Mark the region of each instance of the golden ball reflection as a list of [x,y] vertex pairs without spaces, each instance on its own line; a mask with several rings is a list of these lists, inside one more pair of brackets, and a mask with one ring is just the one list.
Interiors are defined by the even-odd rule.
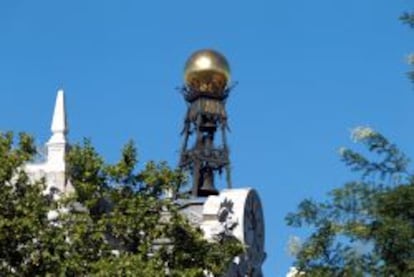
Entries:
[[192,89],[203,92],[220,92],[226,88],[227,84],[230,80],[230,67],[225,57],[217,51],[209,49],[197,51],[190,56],[185,65],[184,78],[186,85]]

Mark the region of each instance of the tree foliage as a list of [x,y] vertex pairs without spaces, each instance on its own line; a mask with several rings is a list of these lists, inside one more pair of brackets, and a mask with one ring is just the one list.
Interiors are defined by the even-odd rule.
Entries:
[[36,153],[32,138],[24,134],[15,142],[11,133],[1,133],[0,141],[0,273],[12,276],[191,276],[204,276],[204,269],[216,275],[224,273],[232,260],[242,249],[237,241],[231,238],[223,238],[216,242],[205,241],[200,230],[194,228],[179,212],[179,208],[172,199],[165,197],[164,192],[171,189],[178,190],[185,182],[185,177],[180,171],[171,169],[164,163],[147,162],[143,170],[136,172],[137,156],[134,144],[129,142],[123,149],[120,160],[114,164],[106,164],[88,140],[72,147],[68,155],[68,177],[75,189],[75,194],[57,200],[54,194],[45,194],[45,180],[31,181],[23,170],[24,164],[32,159]]
[[323,202],[319,202],[308,199],[301,202],[296,212],[288,214],[286,218],[288,225],[295,227],[310,227],[312,231],[309,237],[297,248],[295,266],[308,276],[414,276],[414,175],[407,170],[408,158],[393,144],[388,141],[385,137],[369,128],[356,128],[353,138],[364,145],[368,151],[368,155],[364,155],[359,152],[344,148],[340,150],[342,160],[352,170],[360,174],[360,178],[330,192],[328,200]]
[[400,20],[404,23],[408,25],[412,28],[414,28],[414,12],[405,12],[400,16]]
[[[403,23],[407,25],[411,28],[414,29],[414,12],[404,12],[400,17],[400,19]],[[414,66],[414,54],[410,54],[408,58],[408,63],[412,66]],[[414,72],[413,70],[407,73],[412,82],[414,82]]]

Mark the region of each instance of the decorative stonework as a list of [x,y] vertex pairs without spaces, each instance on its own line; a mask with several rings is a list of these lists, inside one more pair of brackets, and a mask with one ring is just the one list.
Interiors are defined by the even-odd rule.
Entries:
[[260,200],[256,191],[250,188],[242,188],[238,189],[228,189],[221,191],[219,195],[215,196],[209,196],[204,203],[202,214],[202,222],[200,226],[204,233],[206,239],[213,240],[218,237],[223,236],[233,236],[246,245],[246,254],[240,256],[235,258],[233,263],[230,267],[227,276],[250,276],[257,277],[262,276],[261,267],[265,259],[266,255],[264,251],[264,220]]
[[74,189],[66,177],[66,163],[65,159],[68,148],[68,145],[66,137],[68,130],[66,118],[66,114],[64,94],[64,90],[58,90],[51,127],[52,135],[46,145],[47,156],[44,162],[27,164],[25,170],[33,181],[40,180],[41,178],[45,178],[47,187],[46,191],[54,190],[59,193],[68,193],[73,192]]

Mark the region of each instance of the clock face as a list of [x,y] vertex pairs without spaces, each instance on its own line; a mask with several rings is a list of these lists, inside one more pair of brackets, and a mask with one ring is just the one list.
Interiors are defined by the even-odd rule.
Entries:
[[241,276],[263,277],[261,267],[266,257],[264,250],[264,221],[262,208],[260,199],[256,191],[251,188],[241,188],[237,189],[229,189],[221,191],[218,196],[209,196],[203,206],[203,217],[201,227],[207,238],[212,238],[219,232],[230,232],[236,238],[246,246],[246,252],[238,256],[231,265],[228,273],[224,276],[228,277]]
[[247,250],[247,254],[249,259],[254,266],[261,266],[262,263],[265,257],[264,248],[264,225],[263,214],[260,200],[255,190],[251,190],[248,195],[246,199],[244,211],[243,229],[244,237],[244,243],[248,246]]

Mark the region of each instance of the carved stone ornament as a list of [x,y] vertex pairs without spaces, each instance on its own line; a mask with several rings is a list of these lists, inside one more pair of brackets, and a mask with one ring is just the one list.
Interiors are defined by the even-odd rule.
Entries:
[[206,238],[212,240],[224,236],[234,236],[246,245],[246,253],[240,256],[235,258],[226,276],[252,276],[257,277],[262,276],[261,267],[266,257],[264,249],[264,219],[260,199],[256,191],[250,188],[244,188],[242,189],[229,189],[221,191],[219,195],[215,196],[209,196],[204,204],[203,208],[201,229],[202,229]]

